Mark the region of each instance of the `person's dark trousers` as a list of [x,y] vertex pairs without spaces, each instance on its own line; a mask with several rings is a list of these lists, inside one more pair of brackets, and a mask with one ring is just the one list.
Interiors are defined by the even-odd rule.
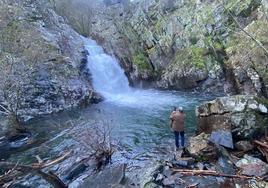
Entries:
[[184,147],[184,131],[178,132],[179,131],[174,131],[175,137],[175,144],[178,149],[180,145],[179,144],[179,136],[181,141],[181,146]]

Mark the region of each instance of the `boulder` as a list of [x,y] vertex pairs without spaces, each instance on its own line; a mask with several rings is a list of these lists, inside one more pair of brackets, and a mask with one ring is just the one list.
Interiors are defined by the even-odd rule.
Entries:
[[180,182],[181,175],[177,173],[178,174],[175,174],[171,176],[164,179],[162,183],[163,183],[164,186],[171,186],[177,184],[181,183]]
[[155,181],[157,182],[162,181],[165,177],[163,174],[159,173],[156,178]]
[[[145,188],[161,188],[163,187],[152,182],[147,183],[144,187]],[[123,188],[136,188],[136,186],[126,186]],[[119,187],[115,187],[113,188],[117,188]]]
[[175,151],[174,155],[174,159],[177,160],[178,160],[182,157],[183,153],[183,150],[177,150],[179,151]]
[[194,155],[198,155],[198,153],[199,153],[208,146],[208,143],[209,135],[204,133],[202,133],[194,137],[190,137],[189,142],[189,146],[187,147],[187,151],[188,150],[190,154]]
[[165,166],[162,173],[165,177],[168,177],[172,175],[173,171],[167,166]]
[[190,166],[194,164],[195,160],[193,159],[195,158],[189,157],[185,158],[182,158],[178,159],[172,163],[174,166],[189,168]]
[[187,187],[196,188],[221,188],[221,184],[219,178],[210,176],[198,176],[192,175],[194,176],[187,176],[181,177],[182,181],[186,183],[181,183],[180,185],[176,185],[176,188],[183,188]]
[[248,141],[242,140],[244,141],[239,141],[235,143],[235,148],[238,150],[246,152],[251,150],[255,147]]
[[122,165],[115,166],[111,166],[106,168],[102,171],[95,175],[93,175],[87,178],[79,187],[80,188],[96,188],[111,187],[114,185],[116,185],[121,184],[125,176],[125,172],[126,166],[125,164],[120,164]]
[[267,104],[265,99],[259,98],[255,96],[245,95],[236,95],[238,96],[225,97],[221,97],[216,99],[212,101],[206,102],[202,104],[196,108],[196,114],[198,118],[198,132],[204,132],[208,134],[218,130],[231,130],[234,139],[237,140],[252,139],[258,135],[262,134],[268,124],[268,117],[265,108],[267,108]]
[[232,134],[230,130],[229,131],[227,130],[216,130],[218,131],[213,131],[210,137],[210,141],[215,144],[227,147],[228,148],[234,149],[233,148],[233,143]]
[[245,175],[254,176],[255,176],[259,177],[264,175],[268,173],[268,164],[267,164],[261,160],[248,155],[245,155],[244,158],[241,159],[235,163],[236,166],[241,169],[242,172],[241,173]]
[[224,157],[219,157],[218,162],[217,160],[216,167],[217,171],[218,171],[222,173],[229,174],[235,174],[235,171],[233,163],[228,159]]
[[198,133],[203,133],[201,132],[209,133],[209,135],[212,131],[222,129],[231,129],[231,121],[227,114],[215,114],[207,116],[202,116],[198,115],[198,119],[197,126]]
[[75,178],[85,171],[88,166],[84,161],[82,161],[80,162],[75,164],[70,167],[67,171],[67,175],[65,177],[66,180],[69,181],[73,180]]
[[253,180],[249,182],[250,187],[255,188],[267,188],[268,186],[268,182],[266,181],[261,181]]
[[[128,170],[128,175],[127,177],[129,180],[130,178],[134,185],[135,185],[139,187],[145,187],[145,186],[153,183],[159,173],[162,172],[163,175],[170,175],[172,173],[168,166],[166,166],[164,167],[162,163],[154,162],[151,163],[147,164],[145,168],[141,168],[138,170],[133,172],[129,171]],[[165,170],[163,170],[163,168],[167,170],[167,174],[165,174]],[[170,174],[169,173],[170,170]]]

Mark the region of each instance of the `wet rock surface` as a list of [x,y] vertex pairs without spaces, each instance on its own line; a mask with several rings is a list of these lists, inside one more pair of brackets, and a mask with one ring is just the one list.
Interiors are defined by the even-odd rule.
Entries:
[[208,146],[208,143],[209,135],[204,133],[200,133],[202,134],[195,136],[197,137],[191,137],[189,140],[189,145],[188,150],[190,154],[195,155],[196,155]]
[[[162,163],[163,167],[161,171],[156,171],[157,174],[153,176],[151,180],[147,183],[148,187],[183,187],[181,188],[190,187],[212,187],[210,188],[219,187],[264,187],[268,184],[263,180],[257,178],[260,177],[264,177],[265,174],[267,174],[267,163],[266,163],[259,159],[251,156],[246,155],[242,158],[236,162],[234,162],[234,158],[230,154],[224,147],[220,146],[217,151],[218,155],[216,159],[211,160],[207,161],[198,157],[192,158],[188,158],[191,162],[186,164],[186,163],[181,164],[182,161],[189,161],[184,158],[190,153],[183,151],[181,153],[182,157],[180,158],[174,159],[171,161],[166,161]],[[253,178],[245,179],[241,176],[246,175],[250,177],[253,176]],[[232,175],[237,176],[237,178],[227,177]],[[204,173],[206,172],[212,173],[211,175]],[[172,155],[172,152],[169,154]],[[176,155],[176,152],[173,154]]]
[[[25,121],[32,117],[44,114],[48,114],[60,111],[84,104],[88,104],[99,101],[100,97],[95,93],[91,85],[91,82],[88,77],[84,75],[81,68],[84,62],[85,57],[83,45],[83,39],[69,26],[65,22],[62,17],[58,16],[52,9],[49,3],[45,1],[22,1],[12,0],[7,2],[2,0],[0,3],[0,17],[6,19],[1,19],[0,35],[7,40],[0,40],[1,50],[0,59],[2,63],[0,66],[1,71],[0,94],[0,104],[11,109],[15,109],[21,121]],[[13,65],[11,69],[8,62]]]
[[118,166],[112,167],[114,166],[107,167],[95,176],[90,177],[85,180],[83,184],[78,187],[80,188],[91,188],[89,187],[96,188],[115,187],[121,183],[123,182],[125,175],[125,171],[126,165],[123,164]]
[[[163,163],[161,168],[153,168],[143,167],[138,175],[142,182],[134,182],[130,186],[161,187],[165,186],[176,187],[229,187],[247,186],[266,187],[268,183],[253,180],[241,182],[224,178],[208,176],[182,175],[172,169],[213,170],[224,173],[232,174],[236,173],[232,160],[214,145],[218,144],[233,149],[232,137],[236,140],[250,140],[263,133],[263,126],[267,126],[267,99],[256,98],[255,94],[267,96],[267,57],[254,45],[250,51],[245,47],[252,45],[252,41],[240,33],[230,36],[221,26],[230,21],[223,8],[218,8],[217,2],[183,1],[150,1],[145,5],[130,7],[133,11],[125,19],[119,18],[126,14],[121,11],[121,1],[110,1],[106,6],[114,6],[114,11],[108,9],[107,14],[118,15],[108,20],[102,17],[92,21],[93,26],[90,35],[105,47],[108,52],[117,56],[132,82],[137,85],[143,81],[154,82],[153,86],[168,89],[184,89],[199,88],[212,91],[222,90],[222,79],[224,75],[227,82],[224,88],[227,93],[235,93],[252,94],[252,96],[237,96],[221,98],[203,105],[198,108],[197,112],[199,120],[199,136],[191,138],[188,150],[191,155],[186,152],[172,154],[172,160]],[[6,106],[10,103],[14,104],[16,97],[12,96],[18,89],[21,104],[18,113],[25,120],[37,115],[52,113],[76,106],[100,101],[100,97],[92,89],[88,73],[85,69],[85,54],[80,36],[69,27],[62,18],[57,16],[53,10],[46,7],[44,1],[23,1],[14,0],[0,2],[1,7],[0,16],[7,19],[1,22],[0,32],[4,39],[0,46],[4,49],[0,56],[1,62],[11,62],[15,64],[14,76],[23,81],[18,83],[15,90],[10,90],[11,98],[6,98],[0,93],[0,102]],[[67,171],[67,181],[73,181],[71,187],[82,186],[125,187],[121,184],[125,174],[123,166],[108,167],[97,175],[92,172],[93,167],[84,174],[87,164],[73,165],[73,161],[79,160],[77,156],[71,158],[61,165],[57,165],[52,169],[62,174]],[[243,23],[243,28],[261,38],[266,46],[267,30],[267,21],[263,20],[267,6],[265,1],[252,1],[242,2],[241,6],[233,6],[226,1],[231,10]],[[246,156],[234,164],[241,169],[243,174],[261,176],[267,174],[267,164],[257,157]],[[29,141],[29,136],[23,134],[8,140],[4,138],[0,139],[0,149],[5,151],[7,145],[13,148],[21,147]],[[30,181],[17,186],[36,187],[40,185],[50,186],[35,177],[30,177]],[[256,148],[250,146],[250,143],[236,142],[235,147],[243,152],[250,152]],[[55,144],[53,152],[59,154],[63,148],[68,148],[73,145],[73,141],[67,140],[62,145]],[[195,24],[206,20],[208,12],[212,12],[214,19],[206,24]],[[47,150],[44,146],[39,150],[44,154]],[[223,72],[224,67],[231,74],[229,75]],[[15,74],[19,70],[28,74]],[[253,54],[251,58],[245,59],[249,53]],[[6,69],[5,64],[1,66],[1,70]],[[5,91],[2,86],[0,81],[1,91]],[[219,56],[229,57],[226,60]],[[35,182],[32,186],[30,182]]]
[[235,146],[237,150],[243,151],[246,152],[251,150],[255,147],[248,141],[238,141],[240,142],[236,142]]
[[257,158],[252,157],[248,155],[245,155],[241,160],[237,161],[235,165],[242,170],[242,174],[251,176],[255,176],[259,177],[264,175],[268,173],[268,164]]
[[[241,29],[249,33],[255,33],[255,37],[267,40],[267,28],[267,21],[266,17],[267,9],[267,3],[264,1],[245,1],[239,4],[235,1],[212,2],[208,1],[146,1],[141,0],[131,2],[121,1],[117,3],[106,5],[102,5],[101,3],[93,8],[97,14],[93,14],[85,8],[84,11],[89,13],[89,30],[86,34],[94,38],[105,48],[108,53],[116,55],[120,61],[121,66],[125,69],[127,75],[134,85],[141,86],[151,86],[163,88],[180,89],[196,88],[207,91],[215,92],[216,90],[230,94],[255,94],[266,95],[267,77],[266,71],[267,61],[267,57],[264,50],[260,51],[258,44],[254,45],[253,49],[249,48],[253,43],[250,37],[244,37],[244,33]],[[62,10],[64,16],[68,18],[73,26],[78,26],[69,14],[64,14]],[[238,19],[239,27],[225,10],[226,7],[232,14],[237,21]],[[225,28],[226,27],[234,26],[234,32]],[[267,49],[267,44],[262,45]],[[250,53],[250,57],[246,55]]]
[[263,106],[267,109],[266,104],[262,102],[261,98],[260,98],[254,96],[240,95],[237,96],[227,97],[218,98],[212,101],[205,103],[201,105],[196,109],[196,113],[198,118],[198,131],[201,132],[211,133],[214,130],[231,130],[233,135],[234,139],[252,139],[258,135],[261,135],[265,128],[267,124],[267,116],[259,106]]
[[233,143],[232,134],[230,130],[229,131],[225,130],[217,130],[219,131],[214,131],[212,132],[209,140],[213,143],[218,145],[225,146],[225,147],[233,149]]

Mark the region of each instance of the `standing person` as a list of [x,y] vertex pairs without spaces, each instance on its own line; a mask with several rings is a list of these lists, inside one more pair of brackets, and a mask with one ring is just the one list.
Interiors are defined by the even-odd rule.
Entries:
[[176,149],[178,150],[180,145],[179,142],[179,137],[180,139],[182,148],[184,148],[184,142],[185,144],[184,137],[184,126],[185,116],[186,116],[183,111],[183,109],[182,107],[178,107],[177,109],[176,107],[176,111],[173,111],[170,116],[171,123],[171,127],[174,132],[175,137],[175,141]]

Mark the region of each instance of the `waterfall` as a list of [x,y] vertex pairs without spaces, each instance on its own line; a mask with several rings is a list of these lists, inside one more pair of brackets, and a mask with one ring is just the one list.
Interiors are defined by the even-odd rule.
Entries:
[[94,89],[102,95],[107,101],[122,105],[134,107],[159,108],[169,106],[179,102],[184,99],[178,97],[171,92],[166,92],[150,89],[152,90],[145,90],[130,88],[128,80],[123,70],[119,65],[115,57],[106,54],[101,46],[100,46],[93,40],[85,38],[85,48],[88,52],[87,58],[88,62],[87,66],[91,73],[92,77],[93,85]]
[[88,62],[87,66],[91,72],[93,80],[93,85],[94,89],[100,93],[107,99],[111,99],[116,97],[121,94],[128,93],[131,91],[128,80],[126,76],[115,58],[104,53],[104,52],[103,48],[99,46],[96,42],[90,39],[86,39],[86,42],[85,47],[89,54],[87,55]]

